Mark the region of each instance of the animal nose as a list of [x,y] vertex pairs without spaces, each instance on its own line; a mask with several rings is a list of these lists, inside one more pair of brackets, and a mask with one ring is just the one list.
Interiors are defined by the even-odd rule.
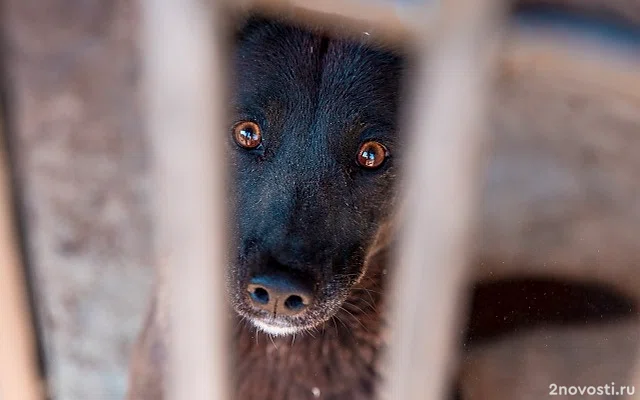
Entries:
[[263,310],[268,312],[275,316],[279,315],[294,316],[300,314],[311,305],[313,298],[312,290],[302,281],[291,276],[281,275],[263,275],[255,276],[248,284],[247,288],[251,305],[258,310]]

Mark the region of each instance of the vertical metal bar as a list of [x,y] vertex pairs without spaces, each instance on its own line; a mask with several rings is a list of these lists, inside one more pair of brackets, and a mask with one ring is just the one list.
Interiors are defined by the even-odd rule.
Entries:
[[168,399],[224,400],[228,398],[228,330],[224,299],[225,243],[224,181],[225,177],[223,146],[219,144],[219,133],[223,131],[223,64],[221,36],[216,30],[219,18],[209,2],[198,0],[144,0],[143,5],[143,38],[146,72],[146,91],[148,103],[148,126],[155,164],[157,213],[155,217],[157,261],[164,272],[168,291],[170,342],[166,393]]
[[[26,282],[20,260],[16,233],[10,222],[15,220],[11,215],[13,207],[11,200],[8,168],[7,163],[5,142],[0,141],[0,400],[40,400],[44,398],[44,386],[38,373],[38,361],[35,343],[35,337],[31,324],[30,313],[26,291]],[[0,131],[0,139],[2,138],[2,131]]]
[[405,166],[404,202],[402,210],[404,224],[396,261],[397,268],[392,290],[391,316],[392,340],[389,353],[390,363],[389,379],[381,393],[387,399],[423,400],[442,399],[449,394],[452,362],[454,358],[462,294],[466,280],[465,267],[468,261],[470,242],[479,190],[485,141],[483,117],[489,78],[495,66],[499,40],[501,3],[491,0],[450,0],[439,2],[442,8],[431,43],[422,43],[423,60],[417,71],[416,94],[410,109],[412,120],[404,130],[413,133]]

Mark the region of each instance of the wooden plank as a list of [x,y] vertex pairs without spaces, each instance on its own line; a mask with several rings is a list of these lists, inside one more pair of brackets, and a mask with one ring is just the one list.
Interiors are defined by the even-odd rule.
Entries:
[[[499,18],[500,3],[493,1],[458,0],[443,3],[431,43],[423,43],[423,62],[417,66],[416,90],[410,109],[412,118],[405,128],[405,132],[413,132],[406,161],[403,190],[405,198],[401,212],[404,224],[397,256],[389,325],[393,330],[389,353],[390,369],[386,375],[389,379],[381,394],[388,399],[441,400],[449,395],[451,372],[462,313],[461,301],[467,279],[466,267],[470,257],[469,246],[477,214],[483,157],[485,151],[484,118],[489,79],[495,69],[501,24]],[[427,45],[431,51],[427,56]]]
[[157,261],[163,271],[168,288],[170,343],[167,387],[168,399],[227,399],[229,382],[227,309],[224,301],[225,241],[224,172],[224,146],[220,146],[214,133],[223,131],[225,89],[222,82],[224,53],[215,30],[220,20],[208,3],[196,0],[145,0],[143,4],[143,47],[146,70],[147,120],[154,160],[156,213],[155,218]]

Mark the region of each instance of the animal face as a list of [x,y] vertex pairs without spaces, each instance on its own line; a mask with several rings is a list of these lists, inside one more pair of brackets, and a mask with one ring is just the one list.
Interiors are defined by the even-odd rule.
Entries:
[[252,18],[236,37],[233,65],[233,115],[227,134],[231,163],[233,230],[228,285],[232,304],[237,312],[259,328],[273,335],[293,333],[318,326],[336,313],[354,285],[367,271],[366,261],[380,231],[390,219],[395,201],[397,159],[400,152],[397,127],[398,101],[403,61],[398,55],[351,40],[339,39],[285,24]]

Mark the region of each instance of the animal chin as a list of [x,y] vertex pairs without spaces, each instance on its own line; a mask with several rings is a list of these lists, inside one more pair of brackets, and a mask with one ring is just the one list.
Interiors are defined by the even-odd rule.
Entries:
[[251,320],[251,323],[255,326],[261,331],[268,334],[275,336],[283,336],[290,335],[306,330],[302,327],[288,326],[274,325],[258,320]]

